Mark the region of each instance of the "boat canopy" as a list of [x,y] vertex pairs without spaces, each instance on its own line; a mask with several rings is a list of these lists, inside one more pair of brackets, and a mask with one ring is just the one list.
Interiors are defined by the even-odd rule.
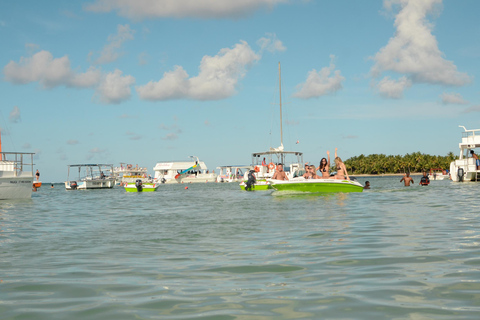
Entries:
[[67,165],[70,167],[87,167],[100,166],[98,167],[108,166],[113,167],[113,164],[74,164],[72,165]]
[[[154,168],[155,171],[164,170],[184,170],[189,168],[195,165],[196,161],[190,161],[186,162],[158,162]],[[204,162],[200,161],[199,163],[198,161],[198,168],[202,170],[208,170],[208,169]]]
[[[464,131],[462,134],[462,139],[460,144],[459,142],[460,154],[460,159],[463,159],[464,157],[468,157],[468,151],[472,149],[479,148],[480,148],[480,129],[475,129],[469,130],[467,129],[463,126],[458,126],[464,129]],[[467,152],[466,153],[463,151],[467,150]]]
[[292,163],[296,163],[303,164],[303,153],[294,151],[280,151],[273,149],[268,150],[270,151],[254,153],[252,155],[252,165],[257,165],[261,164],[264,156],[266,159],[266,164],[271,162],[278,163],[287,164],[287,160],[287,156],[296,156],[296,161],[288,161],[288,162]]

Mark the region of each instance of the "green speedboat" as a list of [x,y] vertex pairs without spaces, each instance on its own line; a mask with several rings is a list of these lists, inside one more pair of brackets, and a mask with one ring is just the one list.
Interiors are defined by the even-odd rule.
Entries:
[[155,191],[159,188],[160,184],[156,182],[144,182],[139,179],[134,183],[125,183],[124,187],[126,192],[151,192]]
[[345,180],[335,179],[306,179],[302,177],[298,177],[290,180],[276,180],[270,179],[268,180],[273,188],[277,191],[302,192],[317,193],[336,193],[359,192],[363,192],[363,186],[356,181]]
[[[273,189],[270,183],[265,180],[258,180],[253,186],[250,190],[246,190],[249,191],[260,191],[269,190]],[[246,181],[242,181],[240,184],[240,186],[241,190],[245,191]]]

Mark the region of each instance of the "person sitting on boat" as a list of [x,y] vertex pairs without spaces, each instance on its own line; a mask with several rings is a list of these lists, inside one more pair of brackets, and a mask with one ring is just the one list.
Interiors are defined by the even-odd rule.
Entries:
[[267,166],[265,157],[264,157],[261,164],[263,166]]
[[322,158],[320,162],[319,167],[315,169],[319,171],[320,171],[322,175],[322,179],[323,177],[325,179],[330,177],[329,171],[330,167],[330,154],[328,150],[327,152],[328,162],[326,158]]
[[480,161],[478,157],[475,153],[474,150],[471,150],[470,152],[472,156],[475,160],[476,168],[476,170],[480,170]]
[[105,175],[102,170],[100,176],[101,179],[105,179]]
[[337,156],[337,148],[335,148],[335,158],[334,160],[336,168],[336,175],[333,177],[336,179],[345,179],[345,178],[350,181],[350,179],[344,163],[342,162],[341,158]]
[[311,177],[309,178],[314,179],[321,179],[322,177],[317,175],[316,173],[316,169],[318,169],[314,166],[316,165],[310,165],[309,168]]
[[430,181],[428,177],[426,172],[424,171],[423,170],[423,175],[421,179],[419,184],[423,186],[429,185]]
[[308,167],[309,166],[307,166],[303,175],[301,176],[306,179],[310,179],[311,177],[311,173]]
[[283,170],[283,166],[282,164],[278,164],[274,174],[272,178],[272,179],[277,180],[289,180],[286,174]]

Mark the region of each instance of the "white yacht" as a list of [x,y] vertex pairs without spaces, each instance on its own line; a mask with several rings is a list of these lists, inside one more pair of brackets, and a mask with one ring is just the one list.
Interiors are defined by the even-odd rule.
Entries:
[[158,162],[154,168],[155,174],[154,179],[159,182],[168,184],[177,183],[197,183],[216,182],[216,175],[214,172],[210,172],[204,162],[200,161],[198,157],[191,156],[192,161],[170,161]]
[[134,183],[140,179],[144,182],[152,182],[153,178],[149,175],[147,171],[148,171],[146,167],[139,167],[138,165],[134,166],[132,164],[120,163],[120,167],[114,167],[114,175],[116,179],[116,184],[123,186],[130,183]]
[[469,181],[478,181],[478,178],[480,178],[480,168],[477,164],[477,159],[474,158],[473,153],[476,153],[473,149],[480,148],[480,129],[467,130],[464,126],[458,126],[463,128],[462,139],[459,145],[460,152],[459,159],[458,159],[450,163],[450,173],[452,181],[456,182]]
[[[68,166],[68,177],[65,186],[66,190],[89,189],[108,189],[114,187],[116,179],[114,175],[113,164],[75,164]],[[70,179],[70,171],[72,171],[72,179]]]
[[2,152],[1,151],[1,143],[0,145],[0,200],[21,199],[27,199],[31,198],[34,175],[33,168],[33,157],[34,153]]

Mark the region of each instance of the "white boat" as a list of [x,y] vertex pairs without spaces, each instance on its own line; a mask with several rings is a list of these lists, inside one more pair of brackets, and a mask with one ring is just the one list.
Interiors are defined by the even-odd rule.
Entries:
[[253,169],[253,167],[248,165],[233,165],[229,166],[221,166],[217,167],[218,172],[216,180],[218,182],[232,182],[243,181],[245,173],[248,173],[249,170]]
[[[256,182],[251,190],[264,190],[271,189],[271,185],[265,180],[272,178],[276,170],[278,164],[281,164],[289,180],[300,175],[299,171],[303,169],[303,153],[295,151],[285,151],[283,144],[282,108],[281,91],[281,69],[280,62],[278,66],[279,70],[279,92],[280,98],[279,102],[280,118],[280,146],[276,148],[271,147],[268,151],[255,153],[252,154],[252,166],[255,172]],[[240,185],[241,190],[245,190],[246,183],[248,179],[248,173],[245,173],[244,180]]]
[[[34,175],[33,168],[33,157],[34,153],[2,152],[0,154],[0,200],[27,199],[31,198]],[[0,144],[0,150],[1,152],[1,142]]]
[[435,169],[430,169],[429,176],[430,181],[439,180],[447,180],[451,177],[450,176],[447,172],[447,170],[439,168],[433,168]]
[[131,164],[120,163],[120,167],[114,167],[114,174],[116,178],[116,184],[119,185],[124,186],[127,184],[136,183],[136,181],[140,179],[144,183],[153,182],[153,178],[148,175],[148,171],[146,167],[138,167],[138,165],[134,166]]
[[476,159],[472,156],[471,152],[475,149],[480,147],[480,129],[467,130],[464,126],[458,126],[463,128],[462,139],[459,145],[460,152],[459,159],[458,159],[450,163],[450,173],[452,181],[456,182],[469,181],[478,181],[480,171],[477,166]]
[[172,161],[158,162],[153,169],[155,172],[154,180],[159,182],[168,184],[181,183],[197,183],[216,182],[216,175],[214,172],[210,172],[204,162],[200,161],[198,157],[191,156],[192,161]]
[[[65,186],[66,190],[98,189],[108,189],[114,187],[116,179],[114,175],[113,164],[75,164],[73,165],[68,165],[68,177]],[[72,179],[69,178],[72,170]]]

